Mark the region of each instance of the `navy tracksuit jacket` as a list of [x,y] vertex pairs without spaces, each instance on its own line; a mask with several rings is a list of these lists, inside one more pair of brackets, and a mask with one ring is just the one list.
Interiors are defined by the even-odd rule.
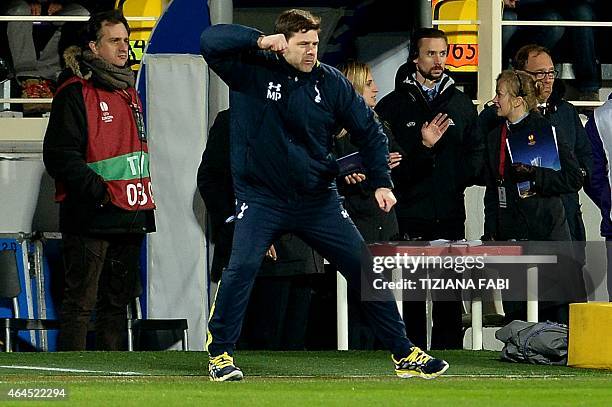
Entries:
[[[341,204],[335,185],[338,167],[332,151],[334,136],[339,128],[346,128],[352,135],[352,142],[358,147],[366,165],[369,182],[375,188],[392,186],[387,163],[388,156],[387,139],[374,115],[346,78],[336,69],[320,63],[309,73],[300,72],[274,53],[260,50],[256,43],[262,32],[240,25],[214,25],[205,30],[201,37],[201,51],[207,63],[230,87],[231,123],[231,167],[237,201],[234,240],[230,262],[222,277],[210,318],[207,343],[209,353],[214,356],[226,352],[231,354],[238,337],[254,279],[266,251],[271,243],[287,232],[293,232],[335,265],[346,278],[350,289],[360,290],[362,258],[367,251],[363,240]],[[375,332],[395,356],[404,357],[412,345],[406,337],[405,328],[390,292],[380,292],[378,297],[385,301],[362,302]]]

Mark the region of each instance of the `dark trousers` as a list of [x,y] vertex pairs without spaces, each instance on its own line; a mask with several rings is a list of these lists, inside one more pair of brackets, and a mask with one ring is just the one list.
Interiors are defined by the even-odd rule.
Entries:
[[61,326],[58,341],[58,350],[63,351],[85,350],[88,327],[92,314],[95,308],[96,349],[101,350],[120,350],[125,348],[127,327],[126,322],[126,304],[140,293],[139,258],[144,234],[88,236],[64,234],[62,239],[65,268],[65,287],[61,310]]
[[[449,297],[442,300],[433,299],[432,317],[433,323],[431,339],[431,349],[462,349],[463,337],[462,317],[463,309],[460,292],[456,292],[453,301],[449,301]],[[438,239],[459,240],[465,238],[465,228],[463,220],[455,221],[429,221],[398,217],[399,230],[401,235],[411,239],[430,241]],[[425,347],[427,335],[426,306],[425,301],[405,301],[403,305],[408,336],[413,339],[417,346]]]
[[[272,200],[264,203],[238,201],[233,246],[229,265],[222,275],[209,321],[207,345],[209,354],[214,356],[226,352],[232,354],[238,338],[256,273],[269,246],[284,233],[292,232],[338,268],[347,280],[348,289],[360,292],[362,282],[362,257],[366,254],[366,261],[371,261],[371,256],[367,256],[367,248],[361,236],[341,204],[335,190],[318,197],[305,197],[287,202]],[[407,354],[412,344],[406,337],[405,327],[390,292],[379,292],[377,298],[381,301],[363,301],[362,305],[369,323],[374,329],[382,343],[395,355],[401,357]],[[363,273],[367,279],[371,273]],[[326,332],[327,336],[336,332]]]

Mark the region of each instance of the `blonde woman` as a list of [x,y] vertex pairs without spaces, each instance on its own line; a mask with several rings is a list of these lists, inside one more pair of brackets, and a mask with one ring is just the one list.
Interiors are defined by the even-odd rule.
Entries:
[[[542,265],[538,266],[540,299],[555,300],[539,302],[539,320],[548,320],[568,324],[568,302],[580,302],[586,299],[581,268],[572,258],[571,237],[561,195],[578,191],[582,185],[583,176],[578,162],[565,141],[564,129],[554,126],[537,111],[537,100],[540,84],[536,82],[525,72],[508,70],[502,72],[497,79],[496,95],[493,101],[498,116],[506,120],[488,134],[485,141],[487,153],[485,163],[486,183],[485,202],[485,239],[492,240],[543,241],[560,241],[567,242],[542,246],[538,245],[537,254],[557,254],[558,263],[553,265]],[[516,153],[509,150],[506,141],[513,137],[530,145],[544,142],[544,133],[551,133],[556,135],[560,166],[558,170],[533,165],[519,160]],[[506,321],[525,318],[525,308],[523,303],[503,301]],[[529,182],[529,193],[519,194],[517,183]],[[513,280],[520,278],[514,269]]]
[[[563,129],[554,126],[537,112],[537,98],[539,83],[535,82],[527,73],[520,71],[505,70],[497,78],[496,96],[493,101],[499,117],[505,118],[504,124],[490,132],[486,138],[486,183],[487,187],[485,195],[485,237],[496,240],[558,240],[567,241],[571,240],[562,201],[560,194],[578,191],[582,185],[582,177],[578,162],[564,140]],[[536,136],[552,128],[556,136],[561,167],[559,171],[548,168],[533,166],[528,163],[512,162],[505,140],[514,133],[527,132]],[[516,183],[531,181],[532,196],[520,198]]]
[[[366,242],[396,240],[399,232],[394,209],[387,213],[380,209],[374,197],[374,191],[369,185],[366,173],[357,172],[338,178],[337,183],[339,192],[344,198],[344,206],[354,223]],[[375,335],[359,307],[360,298],[350,291],[348,295],[349,313],[349,349],[375,349],[380,347],[375,340]],[[350,61],[337,67],[352,84],[356,92],[362,96],[367,106],[373,109],[377,100],[378,88],[372,76],[371,69],[367,64],[356,61]],[[335,138],[335,153],[338,158],[359,151],[350,141],[350,133],[342,129]],[[389,165],[391,169],[399,165],[401,160],[401,155],[396,152],[390,152]],[[396,151],[390,140],[389,141],[389,151]],[[385,134],[390,135],[389,129],[383,124]]]
[[[380,209],[374,197],[374,191],[368,184],[367,175],[359,172],[344,176],[338,183],[339,193],[345,197],[344,206],[366,242],[391,240],[397,237],[398,231],[396,216],[393,209],[387,213]],[[338,67],[338,68],[350,81],[355,89],[363,98],[366,104],[373,109],[376,104],[378,89],[372,75],[371,69],[367,64],[356,61],[350,61]],[[350,134],[343,128],[336,137],[335,153],[339,158],[358,151],[357,147],[350,143]],[[399,165],[402,158],[398,152],[390,152],[389,167],[393,168]],[[389,151],[395,151],[393,143],[389,139]],[[391,131],[384,125],[385,133],[389,136]]]

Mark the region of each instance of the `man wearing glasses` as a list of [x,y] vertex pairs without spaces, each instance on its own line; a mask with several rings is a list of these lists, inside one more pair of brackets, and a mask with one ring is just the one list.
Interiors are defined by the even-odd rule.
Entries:
[[[592,167],[591,147],[583,125],[574,106],[562,99],[564,91],[562,82],[555,80],[557,74],[549,50],[539,45],[529,44],[519,49],[515,56],[513,64],[515,69],[524,71],[530,74],[542,87],[540,91],[538,108],[545,117],[550,120],[552,125],[563,128],[567,143],[573,151],[580,165],[585,180],[584,185],[588,182]],[[578,192],[562,195],[570,231],[573,241],[586,241],[585,231],[578,194]],[[581,250],[579,261],[584,265],[584,250]]]

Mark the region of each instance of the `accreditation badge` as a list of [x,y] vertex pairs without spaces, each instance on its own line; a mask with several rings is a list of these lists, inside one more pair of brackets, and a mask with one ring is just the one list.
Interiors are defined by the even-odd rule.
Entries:
[[504,186],[499,186],[497,187],[498,195],[498,200],[499,208],[507,208],[507,200],[506,191]]

